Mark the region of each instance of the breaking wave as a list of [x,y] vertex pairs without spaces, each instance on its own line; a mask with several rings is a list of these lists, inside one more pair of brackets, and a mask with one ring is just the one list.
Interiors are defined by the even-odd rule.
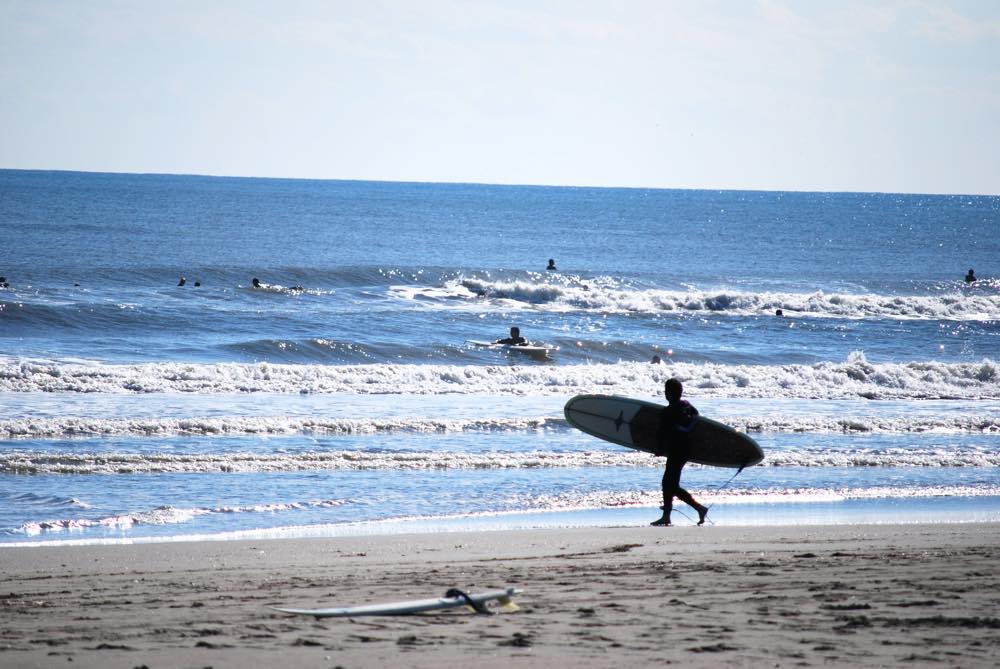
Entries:
[[609,313],[722,312],[741,316],[770,315],[780,308],[788,316],[949,320],[1000,320],[1000,289],[987,292],[950,291],[932,295],[897,295],[834,293],[819,291],[809,293],[688,290],[639,289],[624,287],[615,281],[571,279],[562,283],[543,283],[516,280],[500,281],[465,277],[446,284],[444,288],[409,287],[399,295],[414,299],[467,298],[504,301],[508,307],[518,305],[560,311],[593,311]]
[[[481,452],[322,450],[289,453],[255,452],[205,453],[61,452],[27,450],[0,454],[0,473],[24,475],[51,474],[76,475],[280,472],[315,470],[335,471],[474,470],[606,467],[660,467],[664,461],[645,453],[610,446],[606,449],[579,451]],[[769,449],[760,467],[826,467],[849,468],[885,467],[1000,467],[1000,454],[994,449],[970,446],[947,451],[933,446],[911,448],[868,448],[801,450]]]
[[258,363],[185,364],[181,363],[108,364],[0,358],[0,392],[161,393],[280,393],[429,394],[564,395],[592,392],[644,397],[652,386],[673,375],[683,380],[689,395],[699,397],[818,399],[1000,399],[1000,366],[990,358],[974,363],[919,362],[870,364],[861,352],[852,353],[845,361],[792,365],[736,365],[677,363],[657,366],[636,362],[564,366],[503,366],[376,364],[370,365],[301,365]]
[[[286,416],[215,416],[211,417],[112,419],[71,416],[0,420],[0,439],[50,439],[100,437],[234,436],[319,435],[345,436],[402,433],[422,433],[517,432],[568,428],[563,416],[542,416],[531,418],[442,419],[392,418],[345,419],[341,418],[306,418]],[[926,415],[902,417],[882,416],[831,417],[821,416],[772,416],[713,416],[738,430],[750,433],[851,433],[858,434],[925,433],[948,434],[966,433],[1000,435],[1000,415],[936,416]]]

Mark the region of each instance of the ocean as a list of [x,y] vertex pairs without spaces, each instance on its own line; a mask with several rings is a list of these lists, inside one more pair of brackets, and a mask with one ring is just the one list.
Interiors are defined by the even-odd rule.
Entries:
[[[661,459],[596,440],[568,426],[561,412],[566,399],[585,392],[661,400],[664,380],[681,378],[687,398],[704,414],[749,433],[766,452],[761,465],[739,471],[688,465],[683,484],[711,508],[709,521],[721,525],[883,522],[980,522],[1000,519],[1000,196],[627,189],[298,180],[0,170],[0,330],[0,546],[372,534],[587,525],[645,525],[659,516]],[[506,336],[512,326],[552,351],[537,358],[470,344]],[[697,515],[678,502],[674,522],[689,524]],[[971,267],[980,280],[962,280]]]

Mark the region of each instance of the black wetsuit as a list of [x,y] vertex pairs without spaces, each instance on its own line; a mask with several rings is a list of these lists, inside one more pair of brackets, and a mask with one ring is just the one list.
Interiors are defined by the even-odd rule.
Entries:
[[697,505],[689,493],[680,486],[681,473],[690,456],[690,448],[689,433],[693,430],[699,414],[696,408],[683,399],[667,406],[662,413],[657,438],[661,454],[666,453],[667,459],[662,484],[665,513],[669,511],[674,496],[691,505]]

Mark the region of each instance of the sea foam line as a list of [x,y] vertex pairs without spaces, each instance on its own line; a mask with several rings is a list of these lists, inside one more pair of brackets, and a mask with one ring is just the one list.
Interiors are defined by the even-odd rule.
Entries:
[[[283,416],[241,416],[117,419],[70,416],[0,420],[0,439],[53,439],[98,437],[242,436],[265,435],[326,435],[339,436],[407,433],[500,433],[569,429],[564,417],[456,419],[389,418],[383,419],[306,418]],[[740,431],[754,434],[784,432],[797,433],[854,433],[877,434],[912,433],[1000,435],[1000,416],[989,415],[888,417],[868,416],[851,417],[795,416],[748,416],[730,417],[716,415],[712,417]]]
[[[298,453],[254,453],[250,452],[177,454],[160,453],[15,451],[0,454],[0,473],[15,475],[57,474],[90,475],[173,473],[232,473],[322,470],[327,471],[385,471],[584,468],[588,467],[660,467],[664,460],[642,452],[611,447],[607,450],[563,452],[544,451],[467,453],[463,452],[397,451],[314,451]],[[1000,452],[983,448],[952,450],[928,448],[919,450],[887,449],[859,449],[848,451],[828,449],[814,451],[772,450],[765,452],[764,467],[828,467],[851,468],[890,467],[968,467],[991,468],[1000,467]]]
[[[326,435],[339,436],[408,433],[490,433],[565,430],[570,426],[562,416],[542,416],[531,418],[438,419],[412,418],[304,418],[285,416],[227,416],[168,418],[95,418],[84,416],[58,416],[49,418],[27,418],[0,420],[0,439],[71,439],[85,437],[122,437]],[[742,432],[757,434],[780,432],[806,433],[877,434],[912,433],[1000,435],[1000,416],[984,415],[950,416],[915,416],[903,418],[868,416],[834,418],[821,416],[748,416],[730,417],[715,415],[714,418]]]
[[61,438],[100,436],[152,436],[288,435],[297,434],[355,435],[407,432],[432,433],[522,431],[540,430],[554,424],[563,426],[567,423],[562,418],[430,419],[408,418],[386,419],[301,418],[282,416],[227,416],[175,418],[110,419],[72,416],[49,418],[27,418],[0,421],[0,439]]
[[186,523],[197,517],[216,514],[259,513],[272,513],[308,508],[341,506],[344,500],[315,500],[307,502],[270,503],[240,506],[227,506],[211,508],[179,508],[167,505],[148,510],[119,514],[93,519],[70,518],[28,522],[12,530],[8,530],[6,534],[24,534],[28,536],[36,536],[43,533],[83,531],[92,528],[128,529],[137,525],[162,525]]
[[[844,318],[885,318],[927,320],[1000,320],[1000,291],[987,293],[952,291],[936,295],[892,295],[813,292],[809,293],[767,292],[640,289],[624,288],[612,282],[577,280],[560,284],[523,281],[496,281],[477,278],[462,278],[446,284],[444,293],[451,299],[471,297],[481,300],[502,300],[508,306],[520,304],[527,308],[560,311],[582,310],[609,313],[724,313],[741,316],[770,315],[781,308],[786,316]],[[422,290],[411,287],[400,296],[438,297],[443,289],[426,287]]]
[[155,363],[121,365],[28,360],[0,358],[0,392],[171,393],[311,393],[410,394],[571,395],[581,393],[600,393],[644,397],[671,375],[682,379],[691,397],[829,399],[1000,399],[1000,367],[989,358],[975,363],[916,362],[900,363],[869,363],[861,352],[854,352],[843,362],[822,362],[809,365],[724,365],[712,363],[675,363],[660,365],[632,362],[612,364],[503,366],[382,364],[362,365],[313,365],[217,363],[211,364]]
[[[689,491],[706,505],[725,504],[777,504],[834,502],[851,500],[903,499],[946,497],[989,497],[1000,496],[1000,485],[967,486],[910,486],[904,487],[882,486],[859,488],[757,488],[753,487],[727,490],[723,492],[689,487]],[[662,502],[662,490],[637,490],[633,491],[598,491],[586,493],[568,493],[556,495],[541,495],[530,500],[529,506],[542,510],[570,510],[645,507],[659,506]]]

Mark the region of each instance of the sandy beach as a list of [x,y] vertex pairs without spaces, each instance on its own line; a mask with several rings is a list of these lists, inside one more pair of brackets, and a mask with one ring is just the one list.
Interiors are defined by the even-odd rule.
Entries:
[[[168,543],[113,546],[2,548],[3,582],[0,592],[0,666],[11,667],[287,667],[484,666],[498,663],[522,667],[695,666],[994,666],[1000,647],[1000,527],[993,524],[938,524],[934,525],[860,526],[609,528],[409,535],[324,539]],[[456,586],[471,592],[510,585],[523,588],[517,612],[483,616],[463,608],[414,616],[317,620],[274,612],[269,606],[341,606],[435,597]]]

